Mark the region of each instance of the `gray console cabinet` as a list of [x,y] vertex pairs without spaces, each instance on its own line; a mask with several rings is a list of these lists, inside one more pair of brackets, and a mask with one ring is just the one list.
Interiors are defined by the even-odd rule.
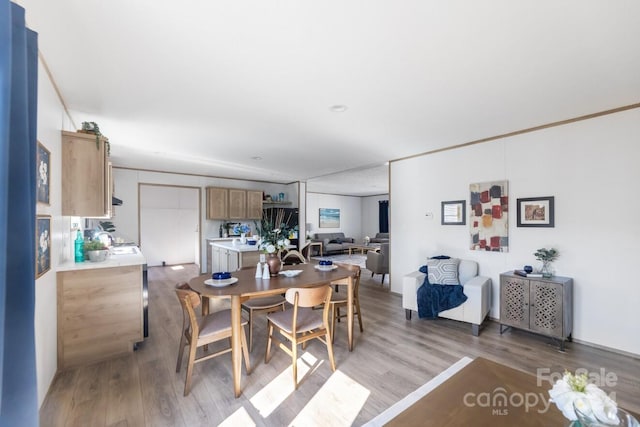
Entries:
[[564,351],[564,340],[571,341],[573,310],[573,278],[554,276],[548,279],[522,277],[509,272],[500,275],[500,334],[510,327],[526,330],[559,339],[561,351]]

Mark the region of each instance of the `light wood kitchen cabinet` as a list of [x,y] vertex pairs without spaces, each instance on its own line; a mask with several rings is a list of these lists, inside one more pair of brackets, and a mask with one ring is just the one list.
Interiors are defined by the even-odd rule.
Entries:
[[228,189],[215,187],[206,187],[206,219],[228,219]]
[[246,219],[262,219],[263,199],[263,192],[261,191],[247,190],[247,214]]
[[262,191],[227,188],[211,187],[206,187],[206,194],[207,199],[206,203],[207,209],[206,208],[207,219],[217,219],[221,220],[230,219],[236,220],[251,219],[260,219],[262,216]]
[[228,219],[247,219],[246,210],[247,198],[247,194],[246,190],[234,189],[228,189],[229,195],[229,204]]
[[96,217],[111,217],[111,205],[112,189],[111,174],[105,138],[90,134],[62,131],[61,169],[62,181],[62,215],[71,216]]
[[57,273],[58,366],[61,370],[106,359],[133,351],[134,344],[143,341],[143,312],[142,265],[132,265],[119,267],[62,271]]

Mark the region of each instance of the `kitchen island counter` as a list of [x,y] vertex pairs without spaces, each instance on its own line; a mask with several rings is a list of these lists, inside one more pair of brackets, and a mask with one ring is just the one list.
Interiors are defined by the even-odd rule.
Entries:
[[146,259],[138,247],[134,246],[127,246],[125,247],[113,248],[112,251],[118,251],[118,253],[110,253],[106,260],[101,262],[92,262],[87,260],[83,262],[77,263],[72,260],[70,261],[66,261],[58,265],[57,271],[69,271],[118,267],[140,265],[146,264]]
[[211,256],[211,264],[213,272],[229,271],[230,272],[238,270],[244,267],[255,266],[259,261],[260,254],[257,245],[251,245],[236,243],[225,241],[227,242],[211,242],[210,245],[212,247]]
[[122,254],[111,254],[107,260],[102,262],[67,262],[60,265],[57,272],[57,310],[58,366],[60,370],[86,365],[132,352],[136,345],[144,340],[144,317],[146,301],[144,283],[145,258],[137,247],[130,246],[113,249]]

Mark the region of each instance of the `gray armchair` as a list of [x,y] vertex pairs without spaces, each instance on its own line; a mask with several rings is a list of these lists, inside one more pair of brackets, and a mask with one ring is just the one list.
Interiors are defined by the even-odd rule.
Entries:
[[366,267],[368,270],[372,271],[372,278],[374,274],[382,274],[381,283],[384,283],[384,279],[385,275],[389,273],[389,243],[382,243],[379,252],[369,251],[367,252]]

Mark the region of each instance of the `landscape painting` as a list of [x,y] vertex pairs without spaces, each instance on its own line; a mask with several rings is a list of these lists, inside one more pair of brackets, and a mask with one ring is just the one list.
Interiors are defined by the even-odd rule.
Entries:
[[340,209],[326,208],[319,208],[319,228],[340,228]]

